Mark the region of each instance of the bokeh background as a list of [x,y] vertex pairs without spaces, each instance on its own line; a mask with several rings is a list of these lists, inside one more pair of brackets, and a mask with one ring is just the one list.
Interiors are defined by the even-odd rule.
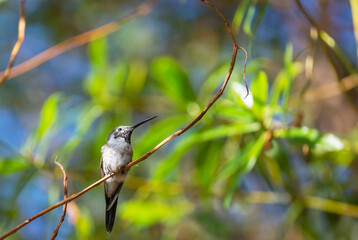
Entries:
[[[358,103],[357,82],[358,2],[354,0],[254,0],[232,1],[213,1],[228,19],[239,45],[247,49],[249,55],[246,74],[251,94],[244,99],[246,92],[242,81],[245,55],[240,50],[232,78],[222,97],[197,125],[162,148],[145,161],[132,168],[120,196],[116,222],[111,236],[105,232],[104,219],[105,206],[102,187],[97,187],[69,204],[67,215],[56,239],[356,239],[358,232],[358,193],[357,164],[358,136],[357,121]],[[117,125],[131,125],[155,114],[159,117],[136,130],[132,137],[135,159],[145,153],[170,134],[194,119],[206,105],[222,84],[228,70],[233,47],[225,26],[215,11],[197,0],[183,1],[159,1],[148,15],[122,24],[117,31],[54,57],[37,67],[4,83],[0,89],[0,234],[6,232],[34,214],[63,198],[62,173],[54,163],[56,155],[68,173],[69,194],[76,193],[100,178],[100,150],[108,133]],[[140,5],[141,1],[80,1],[32,0],[26,2],[26,35],[15,65],[23,62],[62,41],[120,18]],[[5,69],[16,37],[19,14],[19,1],[0,0],[0,69]],[[59,220],[62,207],[34,221],[8,239],[49,239]]]

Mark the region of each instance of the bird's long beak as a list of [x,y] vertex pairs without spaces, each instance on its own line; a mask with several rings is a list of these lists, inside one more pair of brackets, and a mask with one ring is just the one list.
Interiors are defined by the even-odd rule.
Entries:
[[154,116],[154,117],[149,118],[131,127],[134,129],[143,124],[157,117],[158,116]]

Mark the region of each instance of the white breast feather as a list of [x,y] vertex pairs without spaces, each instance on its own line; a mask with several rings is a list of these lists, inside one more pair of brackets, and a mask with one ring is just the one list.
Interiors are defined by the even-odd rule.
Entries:
[[[125,166],[132,161],[132,156],[133,154],[132,149],[130,144],[126,142],[123,138],[113,139],[112,137],[108,143],[101,148],[103,169],[105,175],[111,174],[111,171],[114,172]],[[125,180],[126,175],[120,173],[111,178],[106,180],[107,184],[114,181],[117,182],[121,182]]]

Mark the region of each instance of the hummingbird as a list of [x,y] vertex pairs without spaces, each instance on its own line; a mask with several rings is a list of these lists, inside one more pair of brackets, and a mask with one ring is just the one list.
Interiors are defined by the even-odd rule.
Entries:
[[107,232],[110,233],[112,230],[114,224],[116,212],[118,197],[120,191],[122,187],[127,174],[128,170],[124,170],[125,166],[131,162],[132,160],[133,153],[131,145],[131,136],[134,129],[143,124],[157,117],[158,116],[154,116],[143,121],[133,126],[119,126],[111,131],[106,139],[106,144],[102,146],[101,150],[102,154],[100,163],[101,173],[102,177],[109,175],[117,171],[122,171],[104,182],[104,190],[106,205],[105,217],[106,227]]

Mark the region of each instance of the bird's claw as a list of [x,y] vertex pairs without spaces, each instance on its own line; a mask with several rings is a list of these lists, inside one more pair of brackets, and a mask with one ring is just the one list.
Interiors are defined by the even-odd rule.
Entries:
[[119,169],[119,173],[120,172],[123,174],[125,174],[125,166],[121,166]]

